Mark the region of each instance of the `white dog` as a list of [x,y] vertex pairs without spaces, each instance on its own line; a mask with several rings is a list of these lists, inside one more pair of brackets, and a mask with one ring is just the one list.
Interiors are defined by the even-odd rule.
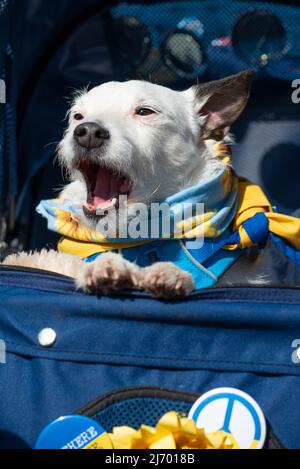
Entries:
[[[109,82],[77,96],[69,112],[69,125],[59,146],[59,161],[67,170],[72,182],[62,192],[61,197],[83,207],[87,225],[95,228],[97,223],[97,209],[117,207],[119,194],[127,194],[129,212],[134,209],[134,204],[142,202],[149,204],[197,184],[213,176],[220,168],[221,162],[215,158],[212,149],[216,139],[222,139],[228,128],[238,117],[246,105],[253,75],[250,70],[224,79],[196,86],[182,92],[174,91],[165,87],[142,81]],[[105,293],[127,287],[138,287],[163,298],[189,294],[195,286],[190,274],[171,263],[156,263],[143,269],[125,259],[119,254],[109,252],[102,254],[92,263],[85,263],[79,257],[43,250],[39,253],[24,253],[7,257],[4,264],[41,268],[74,277],[77,286],[85,290],[96,289]]]

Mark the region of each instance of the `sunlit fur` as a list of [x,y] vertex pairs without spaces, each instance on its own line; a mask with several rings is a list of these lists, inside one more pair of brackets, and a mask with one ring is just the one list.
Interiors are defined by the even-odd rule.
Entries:
[[[129,215],[135,213],[135,204],[140,203],[150,204],[208,179],[217,172],[222,164],[215,156],[213,150],[215,142],[212,135],[207,130],[212,130],[212,122],[222,122],[221,129],[226,134],[230,125],[239,115],[246,104],[249,93],[252,72],[243,72],[235,76],[207,84],[203,88],[195,87],[181,92],[143,81],[110,82],[90,90],[77,93],[68,115],[69,123],[58,149],[59,161],[68,173],[71,182],[62,191],[61,196],[75,207],[81,207],[87,202],[87,189],[82,175],[75,167],[81,152],[86,150],[75,145],[74,130],[79,123],[90,122],[98,123],[109,131],[111,137],[99,148],[95,148],[84,155],[96,163],[107,166],[115,172],[126,176],[133,184],[128,204]],[[74,277],[77,287],[87,291],[96,290],[106,293],[130,287],[143,289],[159,297],[170,298],[187,295],[195,288],[191,273],[182,270],[170,262],[157,263],[145,268],[140,268],[136,265],[125,260],[119,253],[104,253],[93,262],[87,264],[79,258],[44,250],[39,253],[13,255],[6,259],[5,263],[11,265],[35,267],[60,273]],[[139,116],[136,111],[140,107],[150,108],[155,112],[147,116]],[[209,119],[209,113],[202,112],[212,95],[216,99],[212,101],[211,123]],[[95,226],[95,221],[85,218],[83,222]],[[83,119],[79,121],[74,118],[76,113],[82,114]]]
[[[74,129],[80,123],[95,121],[101,123],[110,133],[110,140],[102,147],[93,151],[93,159],[112,168],[117,172],[127,175],[133,183],[133,189],[129,201],[133,213],[135,203],[149,203],[157,201],[208,178],[219,168],[221,163],[213,155],[211,147],[213,142],[201,139],[202,128],[201,124],[202,118],[198,111],[200,105],[195,99],[194,88],[181,92],[177,92],[165,87],[142,81],[129,81],[127,82],[109,82],[77,96],[69,113],[69,123],[63,139],[59,146],[59,160],[67,170],[73,182],[64,189],[62,196],[70,200],[76,205],[85,204],[87,196],[85,184],[80,173],[73,169],[77,151],[73,136]],[[149,107],[157,112],[147,117],[136,116],[135,112],[138,107]],[[75,113],[81,113],[85,118],[79,122],[74,119]]]

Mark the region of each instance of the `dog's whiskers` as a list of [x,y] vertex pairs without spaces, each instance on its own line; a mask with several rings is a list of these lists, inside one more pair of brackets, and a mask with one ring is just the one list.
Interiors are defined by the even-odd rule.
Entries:
[[136,198],[138,197],[132,198],[130,196],[130,201],[134,203],[139,203],[144,202],[145,199],[149,199],[155,195],[159,189],[161,185],[160,183],[151,193],[145,193],[143,196],[143,198]]
[[61,142],[57,141],[52,141],[54,142],[50,142],[45,145],[44,146],[43,148],[45,149],[46,148],[53,145],[57,145]]

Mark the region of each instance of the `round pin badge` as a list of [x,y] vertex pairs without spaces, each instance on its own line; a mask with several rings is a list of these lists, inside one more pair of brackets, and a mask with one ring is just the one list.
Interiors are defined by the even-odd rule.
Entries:
[[223,388],[217,388],[202,395],[193,405],[189,413],[188,417],[195,421],[197,428],[204,428],[206,433],[222,430],[233,436],[241,449],[259,449],[263,448],[266,437],[266,423],[264,415],[260,407],[254,399],[246,393],[238,389],[225,387]]
[[40,435],[35,446],[35,449],[112,449],[113,447],[109,436],[102,427],[98,423],[91,419],[80,415],[70,415],[59,418],[47,426]]

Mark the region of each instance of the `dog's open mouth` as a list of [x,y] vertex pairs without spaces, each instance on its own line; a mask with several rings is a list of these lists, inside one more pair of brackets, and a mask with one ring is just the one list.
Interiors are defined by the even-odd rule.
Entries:
[[102,166],[82,159],[76,168],[83,174],[87,187],[87,203],[83,208],[86,215],[94,217],[103,215],[104,213],[113,208],[118,210],[119,206],[119,196],[124,195],[129,196],[132,189],[132,183],[127,177],[121,174],[118,174],[107,166]]

